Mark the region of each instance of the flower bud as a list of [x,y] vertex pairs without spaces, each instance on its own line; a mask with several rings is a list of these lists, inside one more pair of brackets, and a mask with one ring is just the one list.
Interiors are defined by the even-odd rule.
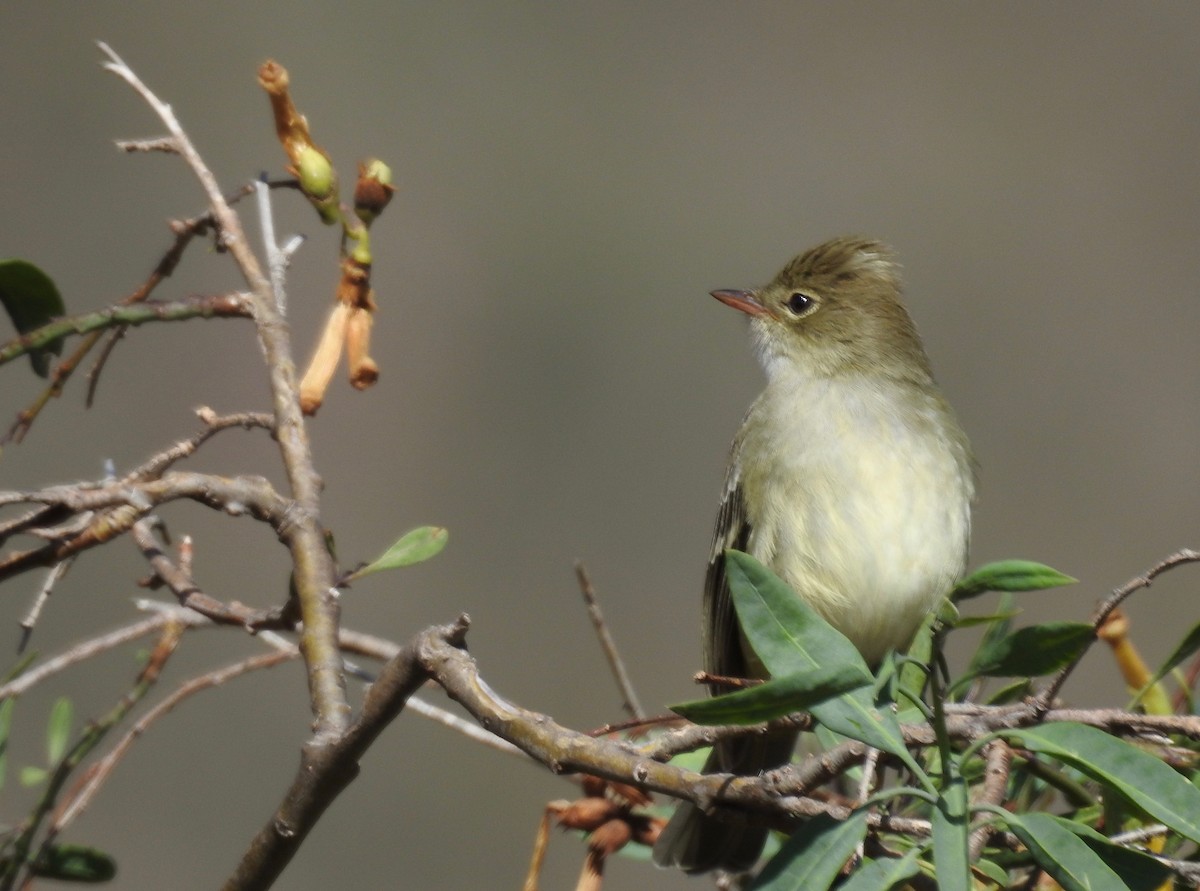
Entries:
[[395,191],[392,181],[392,173],[389,167],[378,159],[371,159],[359,164],[358,175],[354,196],[355,213],[365,224],[370,225],[377,216],[382,213],[392,198]]

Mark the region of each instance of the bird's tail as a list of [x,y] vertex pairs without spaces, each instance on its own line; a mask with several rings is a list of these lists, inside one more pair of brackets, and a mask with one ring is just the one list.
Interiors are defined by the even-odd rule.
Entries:
[[[654,861],[660,866],[679,868],[689,873],[701,873],[716,869],[736,873],[750,870],[760,857],[768,832],[766,827],[753,825],[729,811],[723,814],[707,813],[691,802],[682,802],[660,835],[653,852]],[[703,769],[704,773],[729,773],[751,777],[790,762],[798,734],[790,731],[766,735],[719,741],[714,747]]]

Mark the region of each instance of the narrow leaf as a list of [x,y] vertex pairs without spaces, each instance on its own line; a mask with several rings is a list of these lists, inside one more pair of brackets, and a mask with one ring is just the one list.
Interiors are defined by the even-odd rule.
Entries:
[[692,701],[673,706],[672,710],[695,723],[712,725],[751,724],[774,719],[805,710],[850,690],[870,684],[870,677],[865,678],[852,666],[831,666],[797,672],[770,680],[764,683],[713,698]]
[[437,555],[446,545],[449,531],[442,527],[424,526],[408,532],[392,545],[376,560],[352,573],[346,579],[347,583],[377,572],[412,565],[429,559]]
[[1054,672],[1076,658],[1094,639],[1093,625],[1086,623],[1056,622],[1022,628],[998,641],[985,652],[981,649],[977,656],[979,660],[973,667],[973,674],[997,677],[1036,677]]
[[1064,827],[1054,818],[1044,814],[1029,813],[1021,815],[1013,814],[1006,818],[1009,827],[1029,850],[1040,867],[1060,884],[1065,891],[1128,891],[1127,886],[1079,836]]
[[45,768],[34,766],[23,766],[19,775],[19,779],[22,786],[29,787],[37,785],[41,783],[47,778],[48,774]]
[[865,812],[854,812],[846,821],[840,822],[827,815],[820,815],[808,821],[787,840],[777,854],[766,865],[750,887],[750,891],[794,891],[799,888],[808,891],[826,891],[838,877],[845,864],[865,837],[867,825]]
[[[927,669],[933,658],[933,632],[937,614],[931,612],[921,624],[907,653],[909,660],[903,663],[899,669],[899,687],[915,699],[920,700],[928,681]],[[902,696],[897,699],[902,709],[912,707],[909,700]]]
[[71,730],[73,718],[73,707],[71,701],[65,697],[60,697],[54,704],[49,719],[47,729],[47,759],[50,766],[56,766],[66,752]]
[[1137,850],[1118,845],[1088,825],[1050,814],[1050,819],[1057,821],[1062,827],[1079,836],[1119,877],[1124,884],[1134,891],[1155,891],[1170,877],[1171,871],[1152,856]]
[[1177,772],[1154,756],[1126,742],[1086,725],[1064,722],[1015,731],[1008,735],[1030,750],[1059,760],[1112,789],[1154,818],[1193,841],[1200,842],[1200,790]]
[[862,673],[869,678],[870,674],[856,647],[818,614],[780,578],[756,559],[740,551],[730,549],[725,552],[725,572],[740,625],[756,654],[774,677],[826,665],[861,666]]
[[[0,300],[19,334],[24,334],[36,329],[65,314],[64,303],[52,279],[38,267],[28,261],[17,259],[0,260]],[[35,373],[43,377],[47,376],[50,364],[49,353],[60,354],[63,340],[59,339],[38,350],[28,353]]]
[[866,859],[845,883],[839,886],[839,891],[888,891],[898,884],[916,875],[919,870],[917,863],[919,849],[911,849],[904,856],[897,858]]
[[967,791],[965,782],[958,776],[948,783],[931,814],[932,841],[933,857],[937,875],[937,887],[943,891],[968,891],[972,886],[968,850],[969,821],[967,813]]
[[958,583],[951,595],[951,599],[957,602],[977,596],[990,591],[1005,591],[1018,592],[1047,589],[1076,583],[1077,580],[1043,564],[1022,560],[1005,560],[987,564],[973,572]]
[[730,548],[725,552],[726,575],[741,627],[756,653],[773,676],[779,677],[802,672],[820,672],[823,666],[837,666],[860,673],[865,680],[864,685],[837,698],[813,704],[809,709],[816,719],[831,730],[897,756],[909,763],[910,759],[897,721],[889,708],[878,709],[865,685],[871,683],[871,675],[856,647],[813,610],[785,583],[752,556]]
[[1188,632],[1175,650],[1138,693],[1134,701],[1135,706],[1152,687],[1187,659],[1200,649],[1200,623],[1196,623]]

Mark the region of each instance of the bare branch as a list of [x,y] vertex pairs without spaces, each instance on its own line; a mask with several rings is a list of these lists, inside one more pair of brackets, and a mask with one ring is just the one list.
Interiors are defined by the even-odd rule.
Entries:
[[104,67],[121,77],[149,104],[162,121],[206,193],[214,217],[223,234],[223,243],[233,256],[252,293],[255,323],[270,377],[276,436],[296,505],[289,524],[280,533],[292,553],[295,583],[303,621],[301,648],[308,671],[309,689],[318,738],[334,738],[349,726],[350,712],[337,637],[339,610],[332,558],[329,554],[319,520],[319,477],[315,471],[300,409],[288,330],[276,307],[271,286],[246,238],[239,219],[225,200],[216,181],[167,104],[160,101],[106,44],[99,45],[110,60]]
[[178,461],[191,455],[212,436],[224,430],[240,427],[244,429],[261,428],[269,431],[273,430],[274,420],[271,415],[259,412],[244,412],[220,417],[211,408],[201,407],[195,413],[205,425],[204,430],[190,438],[182,441],[153,457],[143,464],[132,470],[121,479],[122,483],[158,478],[171,466]]
[[263,629],[292,629],[295,625],[295,618],[286,607],[263,610],[253,610],[237,602],[225,603],[206,595],[187,573],[183,572],[161,549],[153,534],[153,518],[145,518],[135,523],[132,530],[134,541],[156,574],[178,598],[181,606],[196,611],[219,624],[237,625],[253,632]]
[[[1005,801],[1012,759],[1012,750],[1003,739],[995,739],[987,745],[984,782],[979,796],[973,804],[977,805],[983,803],[998,806]],[[969,844],[969,860],[973,863],[978,860],[992,831],[991,826],[983,826],[971,833]]]
[[30,608],[20,622],[21,635],[18,647],[18,653],[24,652],[34,628],[40,616],[42,610],[52,593],[55,586],[68,572],[75,558],[69,558],[51,567]]

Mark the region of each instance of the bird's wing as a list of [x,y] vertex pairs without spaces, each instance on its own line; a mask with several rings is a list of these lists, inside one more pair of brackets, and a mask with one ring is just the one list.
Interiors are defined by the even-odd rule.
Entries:
[[[735,453],[730,463],[713,537],[712,550],[706,575],[703,603],[703,646],[705,670],[712,674],[734,677],[747,677],[746,665],[738,622],[727,585],[724,553],[727,548],[746,549],[750,531]],[[712,693],[728,692],[713,688]]]

